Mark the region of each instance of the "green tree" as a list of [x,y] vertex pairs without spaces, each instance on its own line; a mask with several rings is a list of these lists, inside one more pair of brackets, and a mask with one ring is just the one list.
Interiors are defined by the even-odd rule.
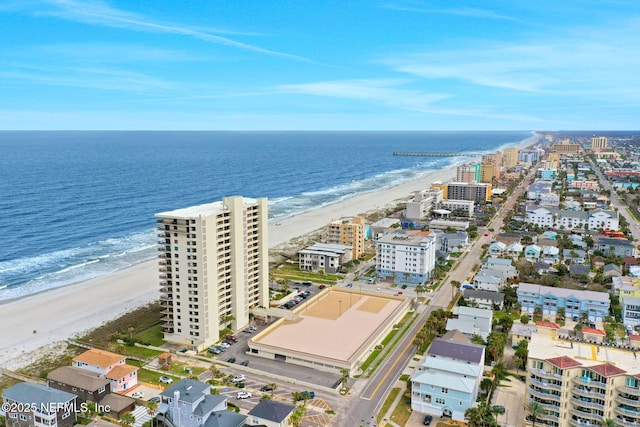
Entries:
[[506,334],[501,332],[491,332],[487,338],[487,349],[492,357],[492,361],[497,362],[502,357],[507,339]]
[[340,384],[341,382],[341,389],[344,390],[345,390],[349,377],[349,369],[341,369],[340,374],[341,372]]
[[158,402],[154,401],[147,401],[146,403],[148,416],[149,415],[152,419],[151,420],[153,426],[155,423],[155,417],[158,407]]
[[490,406],[486,401],[481,401],[478,406],[469,408],[466,410],[464,415],[469,427],[498,427],[498,423],[495,419]]
[[505,334],[509,333],[513,325],[513,319],[509,316],[504,316],[499,320],[499,324],[502,328],[502,330]]
[[304,405],[300,405],[296,407],[296,408],[291,414],[289,420],[289,424],[294,427],[299,427],[302,425],[302,421],[306,414],[307,410],[306,406]]
[[514,354],[514,358],[516,361],[519,368],[524,370],[526,368],[528,356],[528,340],[524,339],[518,343],[518,347]]
[[525,325],[529,323],[529,315],[527,314],[522,314],[520,318],[520,322]]
[[532,427],[535,427],[536,423],[540,418],[546,411],[539,402],[532,400],[525,405],[526,417],[532,421]]
[[483,390],[488,394],[490,394],[493,389],[494,383],[490,378],[483,378],[480,384],[480,388]]
[[120,425],[123,427],[132,427],[136,421],[135,417],[132,413],[128,412],[129,413],[122,414],[120,417]]

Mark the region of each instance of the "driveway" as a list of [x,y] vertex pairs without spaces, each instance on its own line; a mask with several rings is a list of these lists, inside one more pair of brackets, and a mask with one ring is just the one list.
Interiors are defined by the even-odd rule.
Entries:
[[509,376],[506,380],[501,381],[501,385],[495,390],[493,398],[493,405],[501,405],[505,407],[505,413],[497,415],[497,420],[500,425],[506,427],[518,427],[524,425],[524,408],[523,404],[525,397],[525,383],[516,378]]

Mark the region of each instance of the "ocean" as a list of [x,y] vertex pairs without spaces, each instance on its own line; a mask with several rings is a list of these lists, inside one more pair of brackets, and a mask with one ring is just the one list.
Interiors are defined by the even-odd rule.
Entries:
[[0,132],[0,236],[0,301],[15,298],[107,274],[154,257],[156,253],[155,213],[216,201],[227,196],[268,197],[273,221],[361,194],[412,180],[436,170],[469,161],[466,156],[441,158],[392,156],[394,151],[491,152],[533,136],[531,132],[150,132],[75,131],[71,132]]

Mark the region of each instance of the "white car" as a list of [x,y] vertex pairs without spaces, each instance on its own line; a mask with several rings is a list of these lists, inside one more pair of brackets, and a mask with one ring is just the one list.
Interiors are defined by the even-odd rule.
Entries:
[[246,379],[244,375],[237,375],[232,379],[232,383],[240,383],[245,381]]
[[239,399],[245,399],[253,397],[251,396],[253,395],[249,392],[243,391],[239,391],[241,392],[237,392],[236,398]]
[[144,397],[144,393],[142,392],[135,392],[131,394],[131,397],[134,398],[139,399]]
[[162,376],[159,378],[159,382],[167,384],[169,384],[173,383],[173,378],[166,376]]

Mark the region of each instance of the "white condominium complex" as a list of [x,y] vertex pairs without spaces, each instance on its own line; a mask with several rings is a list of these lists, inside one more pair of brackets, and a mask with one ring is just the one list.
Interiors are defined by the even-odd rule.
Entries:
[[235,196],[226,198],[218,202],[156,214],[159,240],[161,301],[164,309],[164,336],[166,340],[183,344],[192,349],[201,350],[219,339],[219,331],[229,325],[235,330],[249,323],[249,311],[257,306],[268,307],[268,230],[267,225],[268,204],[266,198],[250,199]]
[[[525,407],[535,401],[540,409],[534,419],[530,411],[525,411],[524,425],[559,427],[607,426],[609,425],[631,427],[640,425],[640,361],[637,356],[637,348],[625,342],[616,345],[596,343],[592,340],[569,341],[539,333],[532,335],[528,348]],[[582,335],[584,335],[588,328],[583,328]]]

